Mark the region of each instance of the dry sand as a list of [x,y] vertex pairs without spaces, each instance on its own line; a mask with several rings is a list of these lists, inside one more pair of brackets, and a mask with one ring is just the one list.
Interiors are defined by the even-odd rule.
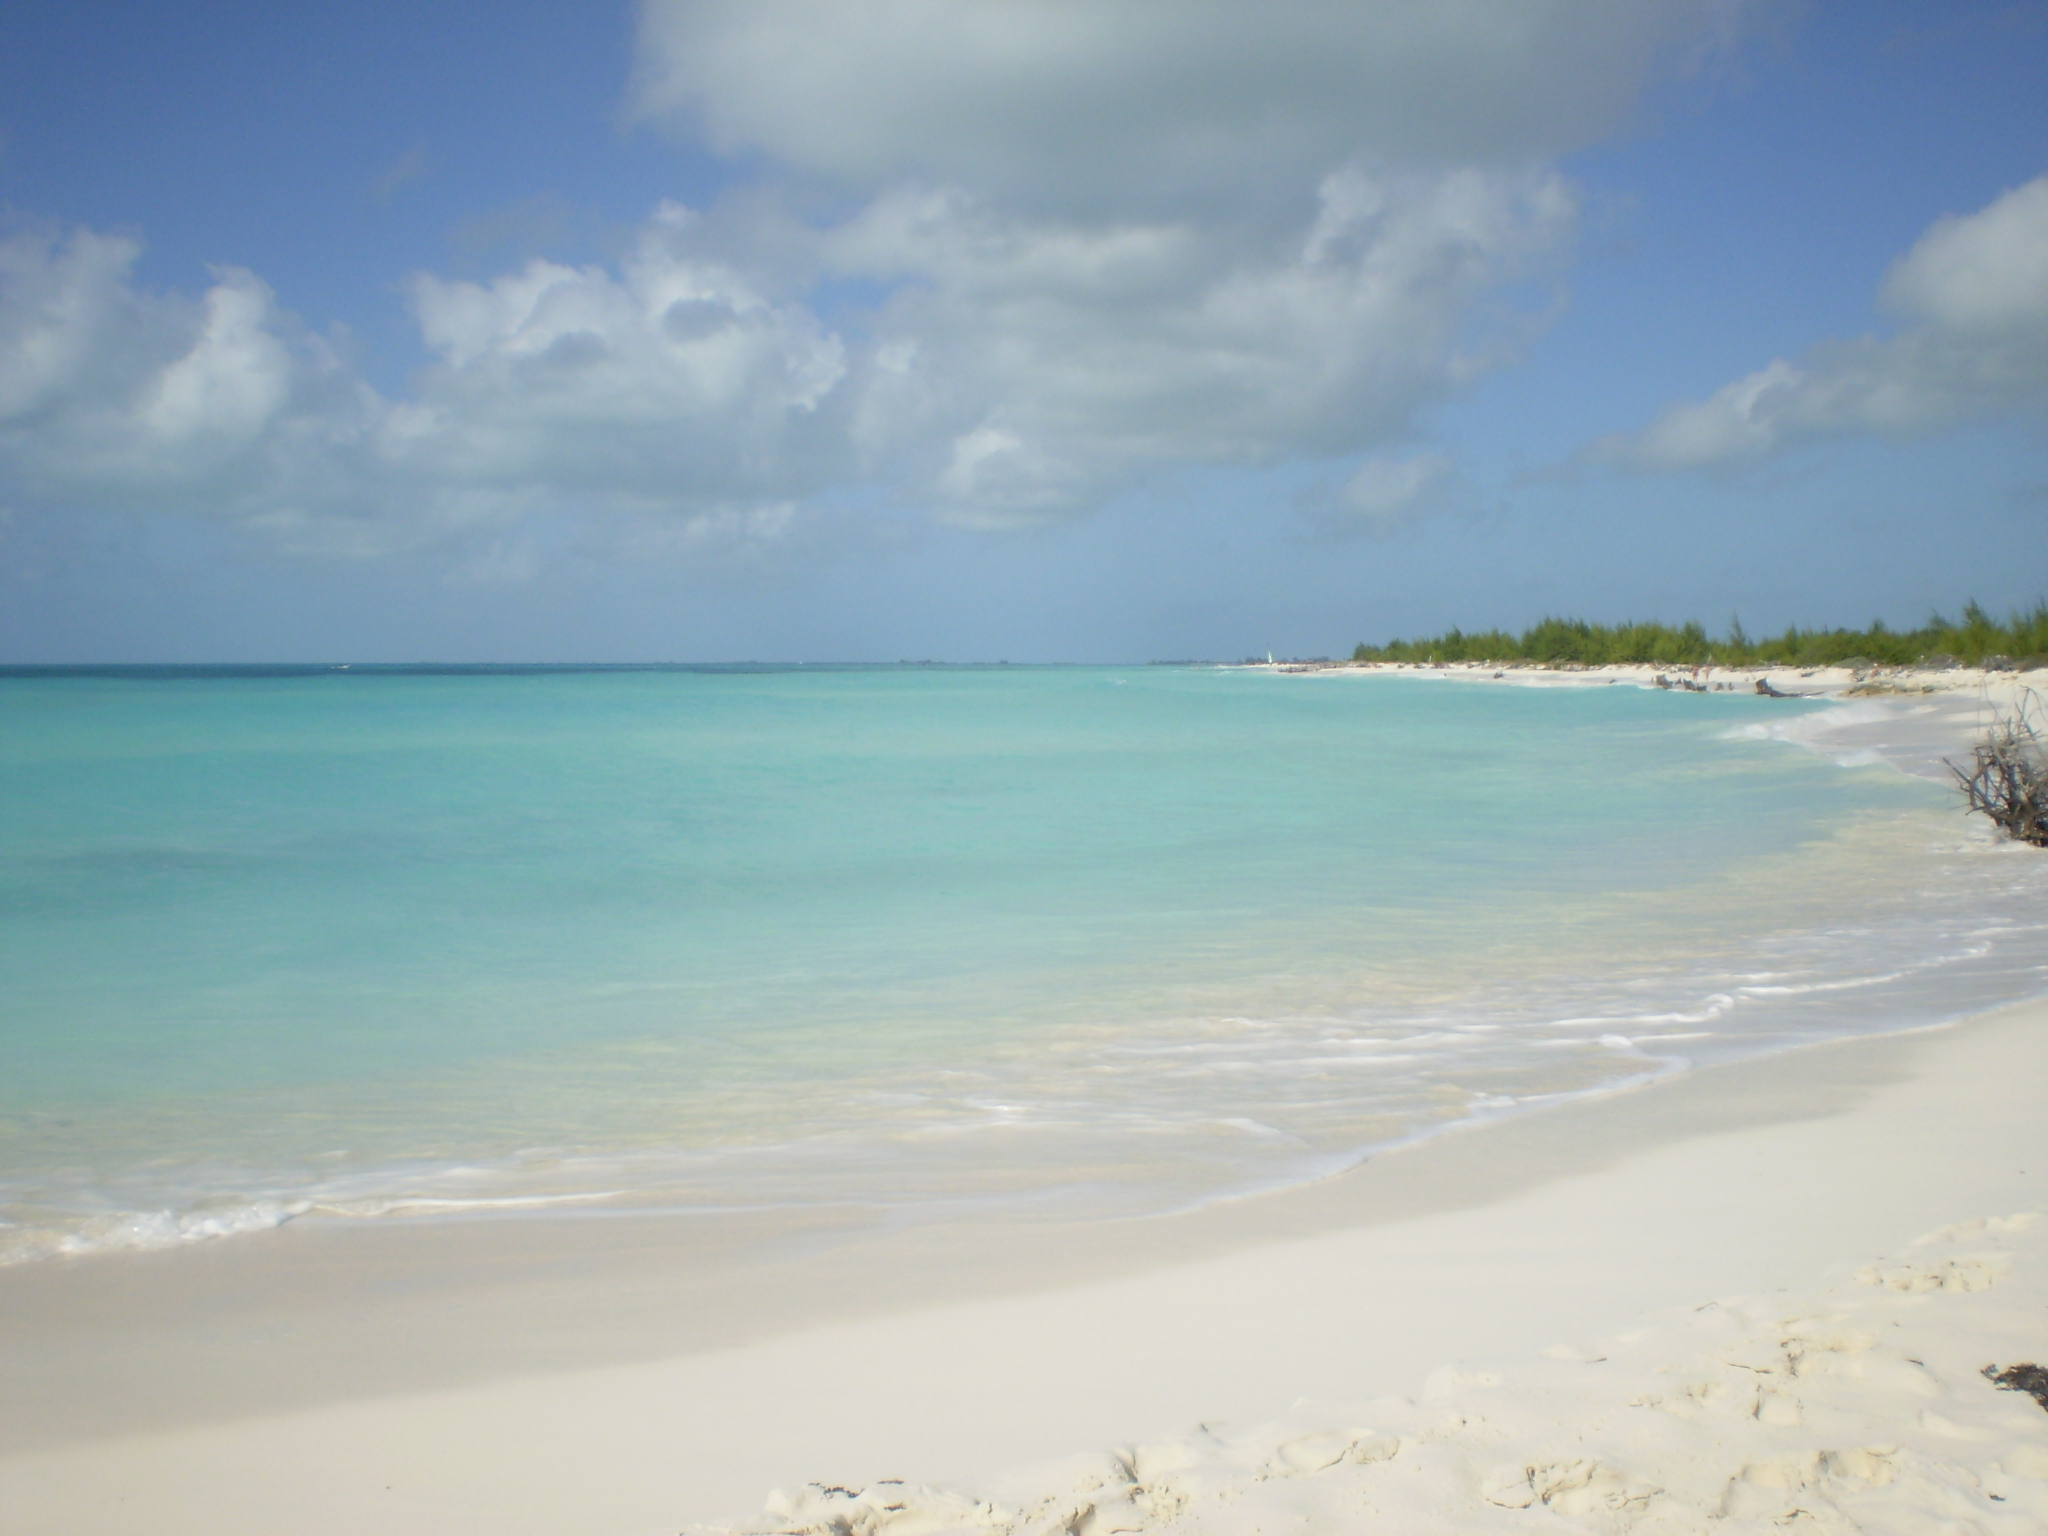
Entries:
[[[1980,1374],[2048,1354],[2048,1157],[2048,1005],[2032,1004],[1942,1030],[1808,1048],[1455,1132],[1308,1188],[1140,1222],[937,1227],[836,1242],[797,1233],[772,1262],[676,1238],[657,1218],[282,1230],[169,1254],[114,1255],[0,1271],[0,1532],[427,1534],[672,1533],[688,1528],[839,1532],[1187,1530],[2025,1532],[2048,1530],[2048,1411]],[[1854,728],[1904,739],[1897,714]]]

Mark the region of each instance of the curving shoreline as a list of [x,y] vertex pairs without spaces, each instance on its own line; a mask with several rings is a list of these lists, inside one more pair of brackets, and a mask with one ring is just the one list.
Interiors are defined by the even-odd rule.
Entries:
[[[2048,1058],[2048,1007],[2037,1002],[1950,1028],[1794,1050],[1528,1114],[1405,1148],[1322,1184],[1169,1217],[1104,1223],[977,1224],[868,1235],[828,1253],[788,1251],[765,1270],[677,1240],[658,1219],[341,1234],[285,1229],[246,1252],[223,1245],[60,1272],[0,1274],[0,1524],[49,1532],[245,1530],[436,1532],[673,1531],[685,1523],[764,1530],[1246,1529],[1284,1517],[1336,1528],[1406,1520],[1480,1531],[1548,1515],[1555,1529],[1693,1530],[1808,1512],[1906,1530],[1967,1518],[1986,1530],[2033,1529],[2048,1515],[2048,1414],[1983,1382],[1976,1367],[2038,1352],[2048,1225],[2007,1222],[2042,1207],[2048,1148],[2036,1105]],[[1975,702],[1953,687],[1938,695],[1787,713],[1803,744],[1933,772]],[[1827,1328],[1879,1338],[1853,1350],[1808,1347]],[[1939,1271],[1935,1286],[1856,1279],[1871,1264],[1882,1275]],[[1982,1217],[2009,1224],[1917,1242]]]
[[1291,674],[1417,677],[1538,687],[1628,685],[1651,687],[1665,686],[1693,692],[1765,693],[1780,697],[1835,701],[1851,698],[1889,699],[1908,704],[1930,697],[1972,696],[2005,710],[2016,706],[2023,697],[2048,690],[2048,667],[2023,670],[1957,666],[1942,668],[1868,666],[1863,668],[1652,664],[1550,665],[1520,661],[1497,663],[1464,661],[1439,663],[1332,661],[1284,661],[1240,664],[1242,670]]
[[1965,755],[1973,739],[1996,718],[2023,710],[2048,711],[2048,669],[1908,668],[1675,667],[1654,665],[1542,666],[1537,664],[1456,662],[1439,665],[1344,661],[1247,664],[1247,670],[1325,676],[1430,678],[1441,681],[1540,688],[1627,685],[1641,688],[1676,687],[1683,681],[1696,684],[1678,691],[1702,694],[1756,694],[1833,706],[1819,713],[1793,714],[1767,734],[1840,758],[1861,753],[1915,776],[1949,782],[1943,759]]

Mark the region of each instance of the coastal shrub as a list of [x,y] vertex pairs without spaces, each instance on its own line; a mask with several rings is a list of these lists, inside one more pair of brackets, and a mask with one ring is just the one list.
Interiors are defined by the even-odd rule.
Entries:
[[1466,661],[1496,664],[1519,662],[1548,666],[1629,664],[1660,665],[1903,667],[1923,663],[1980,666],[1989,658],[2011,657],[2022,668],[2048,653],[2048,599],[1997,621],[1973,600],[1954,622],[1937,613],[1917,629],[1896,631],[1878,620],[1866,629],[1805,630],[1793,625],[1778,636],[1750,638],[1737,620],[1717,639],[1695,620],[1676,627],[1654,621],[1601,625],[1574,618],[1546,617],[1516,635],[1494,628],[1467,634],[1456,627],[1437,637],[1356,646],[1353,660],[1434,664]]

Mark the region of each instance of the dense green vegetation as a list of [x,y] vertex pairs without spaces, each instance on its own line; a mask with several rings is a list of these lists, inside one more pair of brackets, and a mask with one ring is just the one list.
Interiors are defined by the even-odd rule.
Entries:
[[1923,627],[1895,632],[1879,621],[1866,630],[1804,630],[1794,627],[1773,638],[1751,638],[1736,619],[1724,636],[1714,639],[1697,621],[1674,627],[1659,623],[1591,624],[1580,620],[1546,618],[1516,636],[1497,629],[1467,634],[1457,629],[1427,640],[1394,640],[1383,646],[1358,645],[1353,660],[1438,663],[1455,661],[1520,662],[1539,664],[1786,665],[1809,667],[1853,662],[1900,667],[1943,657],[1978,666],[1988,657],[2005,657],[2020,665],[2048,665],[2048,600],[1999,622],[1972,601],[1955,623],[1935,613]]

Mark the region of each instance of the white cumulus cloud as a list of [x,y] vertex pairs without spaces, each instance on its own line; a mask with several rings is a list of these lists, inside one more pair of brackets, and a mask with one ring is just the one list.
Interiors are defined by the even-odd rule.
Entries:
[[802,306],[771,303],[745,275],[693,251],[690,214],[676,205],[659,208],[619,272],[538,261],[488,283],[416,278],[412,295],[423,338],[436,357],[414,401],[392,411],[381,445],[390,460],[418,479],[471,487],[545,485],[656,500],[721,501],[815,488],[834,451],[835,425],[818,419],[847,373],[845,345]]
[[[63,503],[170,507],[237,518],[306,546],[360,553],[498,519],[565,508],[732,519],[862,478],[952,519],[995,526],[1081,511],[1163,467],[1341,455],[1402,433],[1416,409],[1510,357],[1540,322],[1513,306],[1482,314],[1488,296],[1558,257],[1575,226],[1575,199],[1554,172],[1460,170],[1375,175],[1350,167],[1324,177],[1308,218],[1272,232],[1218,232],[1187,220],[1103,224],[1033,219],[956,191],[893,190],[813,238],[797,287],[750,257],[768,238],[739,214],[716,222],[664,205],[617,268],[536,261],[483,282],[417,275],[409,291],[429,365],[403,400],[376,393],[247,272],[223,270],[199,298],[147,293],[132,281],[133,241],[35,231],[0,242],[0,474],[9,490]],[[849,333],[826,324],[805,291],[856,278],[893,295]]]
[[1817,438],[1856,434],[1905,439],[1967,422],[2011,415],[2048,417],[2048,175],[2006,193],[1978,213],[1938,220],[1889,271],[1881,298],[1900,323],[1892,334],[1827,343],[1797,360],[1778,359],[1701,400],[1670,406],[1642,432],[1608,439],[1593,447],[1594,458],[1647,470],[1683,470],[1744,462]]
[[0,468],[8,494],[54,500],[258,510],[288,498],[311,457],[344,455],[374,423],[377,404],[323,339],[303,332],[255,275],[235,268],[216,268],[213,285],[198,298],[140,292],[129,275],[141,248],[128,238],[32,227],[0,240]]
[[1324,178],[1312,218],[1275,238],[1227,239],[1185,222],[1080,226],[1029,221],[952,194],[887,195],[830,241],[829,258],[842,269],[902,284],[877,321],[877,364],[865,380],[863,427],[869,451],[899,460],[904,481],[952,516],[1001,522],[1084,506],[1164,464],[1264,462],[1344,453],[1401,432],[1418,404],[1452,390],[1511,353],[1535,323],[1510,313],[1476,324],[1480,299],[1559,252],[1574,225],[1574,198],[1554,174],[1468,170],[1378,177],[1351,168]]
[[129,239],[34,229],[0,240],[0,482],[10,494],[60,504],[172,509],[236,519],[308,548],[367,555],[480,523],[565,509],[673,514],[715,544],[721,531],[779,537],[788,517],[750,518],[750,506],[785,508],[791,493],[814,490],[844,468],[846,428],[827,420],[847,370],[844,345],[804,307],[771,303],[742,275],[690,253],[684,211],[660,208],[619,271],[536,262],[485,284],[418,277],[411,296],[431,363],[411,398],[394,402],[368,387],[324,339],[306,332],[251,273],[223,268],[200,298],[146,292],[131,279],[139,245]]

